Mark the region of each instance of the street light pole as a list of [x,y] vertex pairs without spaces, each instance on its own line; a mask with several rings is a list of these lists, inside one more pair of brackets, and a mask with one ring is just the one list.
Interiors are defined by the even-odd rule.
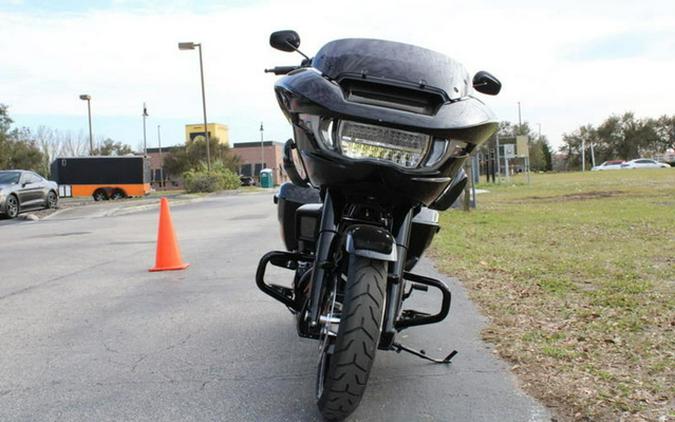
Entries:
[[581,171],[584,172],[585,172],[585,139],[582,138],[582,144],[581,155],[582,167]]
[[158,146],[159,152],[160,175],[160,187],[163,187],[163,181],[164,183],[163,176],[163,162],[162,155],[161,138],[160,125],[157,125]]
[[147,109],[145,103],[143,103],[143,115],[142,113],[143,121],[143,131],[144,151],[144,156],[147,157],[147,146],[146,125],[146,117],[148,117]]
[[262,121],[260,127],[261,151],[261,172],[264,168],[264,131],[263,122]]
[[203,111],[204,129],[206,142],[207,164],[207,170],[209,173],[211,169],[210,148],[210,138],[207,125],[207,119],[205,97],[205,93],[204,74],[203,70],[202,47],[201,43],[187,42],[182,42],[178,44],[179,50],[192,50],[196,47],[198,48],[199,52],[200,72],[201,82],[202,99]]
[[91,109],[90,105],[91,97],[92,96],[85,94],[79,96],[80,99],[83,100],[87,101],[88,111],[89,134],[90,154],[91,155],[93,155],[93,135],[92,130]]

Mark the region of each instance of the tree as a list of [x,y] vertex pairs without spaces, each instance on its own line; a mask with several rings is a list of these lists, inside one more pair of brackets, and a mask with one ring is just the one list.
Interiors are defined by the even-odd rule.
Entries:
[[121,156],[134,153],[131,147],[118,141],[116,142],[110,138],[106,138],[103,142],[99,143],[99,147],[95,148],[92,155],[109,156]]
[[671,116],[663,115],[654,122],[655,130],[658,140],[658,152],[663,152],[669,149],[675,149],[675,115]]
[[565,152],[567,156],[567,169],[581,169],[581,152],[583,147],[586,147],[585,156],[587,162],[590,158],[588,151],[592,143],[597,143],[598,134],[596,130],[592,125],[588,124],[589,125],[582,126],[570,133],[563,133],[562,137],[563,143],[560,148],[561,152]]
[[[199,139],[188,141],[186,145],[175,149],[168,153],[164,159],[164,169],[168,175],[176,176],[180,176],[187,171],[201,168],[206,162],[206,141],[200,137]],[[217,161],[221,162],[224,167],[236,173],[239,166],[239,157],[233,154],[228,146],[221,144],[216,137],[210,139],[210,152],[212,163]]]
[[10,129],[13,122],[9,116],[7,106],[0,104],[0,169],[23,169],[32,170],[42,174],[46,175],[42,166],[43,160],[43,155],[40,149],[32,138],[29,130],[24,128],[20,129]]
[[545,164],[545,171],[552,171],[553,169],[553,158],[552,160],[553,152],[551,146],[546,138],[547,137],[543,137],[543,142],[541,147],[543,152]]

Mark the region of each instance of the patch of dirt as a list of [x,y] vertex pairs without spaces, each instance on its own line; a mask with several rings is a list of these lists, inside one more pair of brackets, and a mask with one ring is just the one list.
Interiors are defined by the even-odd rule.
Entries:
[[589,192],[585,192],[577,193],[555,196],[546,197],[540,196],[532,196],[524,198],[525,199],[538,200],[544,202],[556,202],[560,200],[580,200],[599,199],[620,196],[626,193],[623,191],[593,191]]

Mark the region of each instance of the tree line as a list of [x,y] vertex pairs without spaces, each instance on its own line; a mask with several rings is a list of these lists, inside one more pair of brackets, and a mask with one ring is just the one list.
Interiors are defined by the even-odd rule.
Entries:
[[664,115],[658,118],[638,118],[631,112],[627,112],[621,115],[612,115],[606,119],[597,127],[590,124],[581,126],[571,132],[563,134],[560,152],[566,155],[566,160],[567,169],[577,169],[581,167],[582,148],[584,149],[585,157],[588,165],[591,159],[591,147],[597,164],[610,160],[630,160],[638,158],[654,158],[663,154],[668,150],[675,149],[675,115],[670,116]]
[[[69,131],[61,131],[41,125],[34,131],[24,128],[12,127],[13,121],[9,115],[7,106],[0,103],[0,170],[7,169],[22,169],[35,171],[45,177],[49,177],[50,164],[56,157],[63,156],[71,157],[89,155],[89,137],[83,133],[75,134]],[[104,156],[133,154],[132,148],[121,142],[106,138],[100,138],[95,141],[93,155],[100,155]]]

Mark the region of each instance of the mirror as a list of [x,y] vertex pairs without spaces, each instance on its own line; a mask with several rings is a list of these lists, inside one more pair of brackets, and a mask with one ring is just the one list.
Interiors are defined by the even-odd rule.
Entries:
[[473,80],[473,87],[479,92],[489,95],[497,95],[500,91],[502,86],[500,81],[495,77],[489,73],[485,71],[480,71],[475,74]]
[[282,51],[291,52],[295,51],[299,48],[300,44],[300,37],[295,31],[291,30],[284,30],[273,32],[270,36],[270,45],[274,48]]

